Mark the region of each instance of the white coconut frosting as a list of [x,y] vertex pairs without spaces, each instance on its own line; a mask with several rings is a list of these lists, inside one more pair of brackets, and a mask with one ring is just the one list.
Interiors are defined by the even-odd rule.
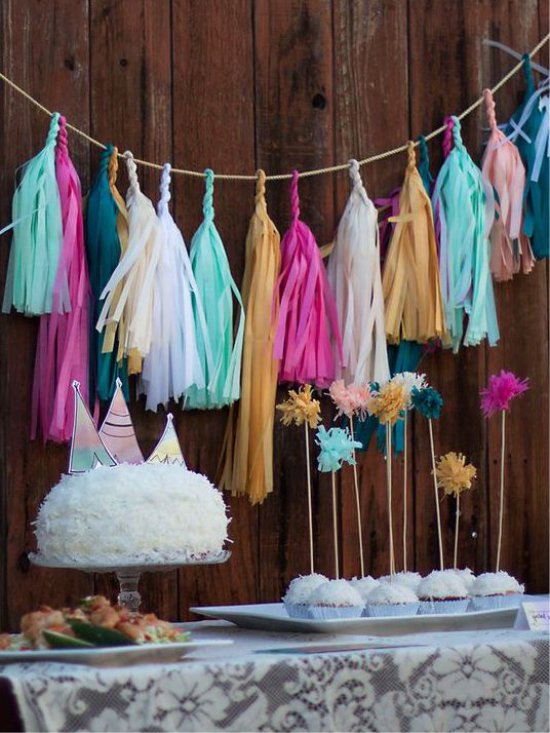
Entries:
[[373,589],[379,585],[379,581],[370,576],[366,576],[361,578],[354,578],[349,581],[350,585],[358,591],[364,601],[366,601],[367,596]]
[[282,600],[286,603],[296,605],[307,604],[311,595],[321,584],[325,583],[329,580],[322,574],[313,573],[305,576],[300,576],[292,580]]
[[397,583],[401,585],[405,585],[416,592],[422,578],[420,574],[416,572],[406,571],[408,572],[403,571],[390,575],[383,576],[379,578],[379,582],[384,583]]
[[485,573],[478,576],[473,584],[470,595],[477,596],[505,595],[512,594],[520,594],[524,593],[524,586],[518,582],[515,578],[504,571],[492,573]]
[[470,568],[463,569],[457,569],[452,571],[460,577],[466,587],[467,591],[470,591],[476,579],[474,574]]
[[380,583],[377,587],[372,590],[367,599],[368,604],[373,605],[394,604],[413,603],[418,602],[418,598],[416,594],[410,587],[395,582],[389,583]]
[[320,585],[314,590],[309,599],[309,603],[314,606],[347,607],[362,607],[364,603],[361,596],[358,591],[345,580],[341,579],[339,580],[329,580]]
[[418,597],[422,600],[433,600],[462,599],[468,597],[468,592],[464,583],[460,577],[453,571],[434,571],[422,580],[418,588]]
[[222,495],[204,476],[177,465],[143,463],[138,465],[122,464],[112,467],[100,467],[80,475],[65,475],[46,497],[40,508],[35,524],[39,558],[66,564],[73,563],[83,566],[118,566],[126,564],[147,564],[183,562],[220,553],[227,538],[228,517]]

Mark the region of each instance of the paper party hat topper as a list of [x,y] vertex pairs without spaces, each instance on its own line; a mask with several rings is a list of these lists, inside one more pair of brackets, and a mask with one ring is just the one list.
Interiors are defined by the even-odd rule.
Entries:
[[[137,441],[135,431],[121,387],[121,382],[117,380],[116,389],[107,413],[99,431],[81,395],[78,381],[73,382],[75,400],[74,421],[68,472],[72,474],[84,473],[99,466],[113,467],[121,463],[139,464],[145,462]],[[173,414],[168,414],[165,430],[147,462],[156,463],[176,464],[186,467],[173,422]]]

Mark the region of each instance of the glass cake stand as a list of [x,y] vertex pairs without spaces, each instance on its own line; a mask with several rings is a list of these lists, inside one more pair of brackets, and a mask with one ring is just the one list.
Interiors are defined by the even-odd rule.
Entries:
[[131,611],[138,611],[141,603],[141,596],[138,590],[139,581],[142,574],[150,572],[165,572],[188,566],[221,564],[227,561],[231,555],[230,551],[223,550],[221,552],[194,559],[190,559],[186,561],[180,561],[154,564],[138,563],[134,564],[94,565],[80,564],[76,562],[59,562],[50,560],[37,554],[30,555],[30,559],[33,564],[42,567],[61,569],[74,569],[91,573],[115,573],[119,584],[118,603],[126,607]]

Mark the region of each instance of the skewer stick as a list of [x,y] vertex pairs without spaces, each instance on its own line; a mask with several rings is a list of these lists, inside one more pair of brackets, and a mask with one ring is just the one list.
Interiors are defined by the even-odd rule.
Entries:
[[503,524],[504,502],[504,480],[505,458],[505,419],[506,411],[502,409],[502,417],[501,426],[502,430],[501,441],[501,455],[500,478],[500,489],[499,512],[499,525],[497,551],[496,566],[496,571],[500,571],[500,564],[502,544]]
[[[360,496],[357,471],[355,447],[353,450],[353,457],[354,461],[353,466],[354,483],[356,503],[358,528],[360,563],[361,577],[365,577],[364,562],[363,542],[362,535],[362,524],[360,502]],[[355,441],[354,435],[353,418],[350,416],[350,429],[352,441]]]
[[407,492],[408,470],[407,432],[407,410],[405,410],[404,417],[404,469],[403,492],[403,569],[406,573],[408,569],[407,564]]
[[391,468],[392,460],[392,427],[389,421],[386,425],[386,439],[387,483],[388,514],[389,524],[389,541],[390,563],[390,575],[395,574],[395,563],[394,552],[393,533],[392,510],[392,472]]
[[456,503],[455,526],[454,548],[453,559],[453,566],[456,571],[457,567],[458,543],[459,528],[460,506],[460,495],[458,492],[456,495]]
[[335,578],[339,580],[339,565],[338,542],[337,510],[336,484],[335,477],[336,475],[334,471],[332,473],[332,494],[333,516],[333,525],[334,545],[335,567]]
[[441,521],[439,504],[436,471],[435,455],[433,433],[432,420],[428,419],[432,464],[432,470],[434,485],[434,493],[436,510],[439,548],[440,565],[440,569],[444,570],[443,547],[442,540]]
[[309,530],[310,560],[310,571],[312,575],[314,572],[314,562],[313,537],[312,499],[311,476],[310,460],[309,441],[309,430],[307,421],[304,422],[305,430],[306,457],[307,479],[308,512]]

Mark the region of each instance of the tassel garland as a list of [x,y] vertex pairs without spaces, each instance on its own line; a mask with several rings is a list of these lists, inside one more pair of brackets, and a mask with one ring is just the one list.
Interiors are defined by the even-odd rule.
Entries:
[[70,440],[74,421],[74,403],[71,386],[74,380],[82,383],[84,400],[88,397],[89,283],[85,255],[81,189],[78,175],[69,156],[65,117],[60,117],[56,151],[56,173],[61,209],[63,238],[56,279],[53,287],[52,313],[40,316],[33,387],[31,438],[35,438],[38,430],[45,440],[50,439],[61,442]]
[[[52,312],[52,301],[63,237],[60,199],[56,176],[55,153],[60,117],[59,113],[53,113],[45,145],[42,151],[24,165],[21,179],[14,194],[12,205],[13,227],[13,239],[9,260],[2,312],[9,313],[12,306],[19,312],[28,316],[39,315]],[[62,280],[63,298],[56,304],[62,313],[68,307],[67,282]]]
[[353,159],[350,163],[350,175],[353,187],[336,233],[334,246],[327,269],[328,279],[335,297],[345,366],[335,369],[338,377],[343,377],[346,384],[352,383],[362,385],[372,381],[385,382],[389,377],[389,371],[384,323],[384,307],[380,266],[379,235],[376,208],[368,196],[361,179],[358,162]]
[[146,395],[146,409],[156,411],[159,404],[166,406],[170,399],[179,400],[192,384],[204,389],[204,374],[198,350],[193,311],[193,298],[199,315],[198,324],[205,339],[206,325],[201,300],[183,237],[169,210],[171,171],[171,164],[165,164],[162,174],[160,189],[161,196],[157,207],[158,223],[156,230],[158,258],[154,272],[153,283],[154,298],[152,320],[152,335],[149,353],[144,359],[139,392]]
[[[461,341],[467,346],[478,345],[486,337],[492,347],[497,343],[499,336],[493,288],[489,265],[489,235],[494,219],[494,199],[492,189],[467,152],[460,134],[460,121],[454,116],[450,120],[445,145],[451,138],[454,146],[444,162],[436,181],[433,197],[434,210],[438,221],[441,283],[447,325],[452,343],[453,351],[458,352]],[[464,315],[470,316],[465,336],[464,334]]]
[[[205,193],[203,201],[203,211],[204,219],[192,239],[190,259],[198,289],[203,297],[204,316],[206,320],[206,332],[201,330],[201,317],[196,297],[193,301],[199,356],[205,376],[205,387],[192,386],[187,392],[185,407],[200,409],[219,408],[230,404],[240,398],[240,378],[245,319],[241,296],[231,274],[228,259],[214,221],[215,212],[213,206],[214,172],[210,169],[205,169]],[[239,307],[239,318],[235,339],[233,339],[233,296]]]
[[496,192],[495,211],[497,215],[491,233],[492,246],[491,263],[491,270],[496,280],[504,281],[510,279],[522,269],[524,273],[529,273],[535,264],[529,240],[522,232],[522,210],[525,182],[525,169],[516,146],[507,139],[503,132],[498,129],[496,120],[494,99],[491,90],[485,89],[483,93],[486,106],[486,112],[491,132],[482,161],[482,172]]
[[383,287],[385,306],[386,335],[389,342],[398,343],[403,339],[424,343],[434,338],[442,338],[445,334],[445,321],[442,303],[434,228],[430,201],[416,166],[416,158],[413,143],[409,142],[407,167],[399,201],[399,213],[394,219],[397,223],[386,259],[383,277]]
[[124,396],[128,400],[127,362],[123,354],[124,326],[122,320],[118,325],[118,329],[97,331],[95,325],[100,315],[101,307],[100,297],[106,284],[117,267],[122,254],[126,249],[128,236],[126,207],[115,185],[118,167],[117,149],[110,144],[102,153],[99,169],[88,195],[85,220],[86,228],[86,249],[93,302],[90,347],[90,404],[93,405],[97,396],[101,402],[111,401],[117,386],[117,379],[120,379]]
[[335,304],[317,243],[309,227],[299,219],[298,172],[294,170],[290,189],[292,222],[281,243],[281,272],[277,285],[280,302],[274,350],[274,357],[280,360],[279,382],[315,383],[318,387],[328,387],[334,379],[337,364],[333,356],[330,338],[329,323],[335,343],[336,361],[343,363],[342,346]]
[[[254,212],[251,219],[246,240],[246,255],[242,291],[243,302],[246,311],[240,403],[231,407],[225,438],[225,461],[220,487],[231,491],[233,495],[246,495],[251,504],[261,503],[273,489],[273,433],[278,365],[273,356],[273,346],[275,331],[275,321],[272,317],[272,297],[280,269],[280,235],[268,215],[265,197],[265,173],[261,169],[258,174]],[[276,319],[278,304],[277,299],[274,305]]]

